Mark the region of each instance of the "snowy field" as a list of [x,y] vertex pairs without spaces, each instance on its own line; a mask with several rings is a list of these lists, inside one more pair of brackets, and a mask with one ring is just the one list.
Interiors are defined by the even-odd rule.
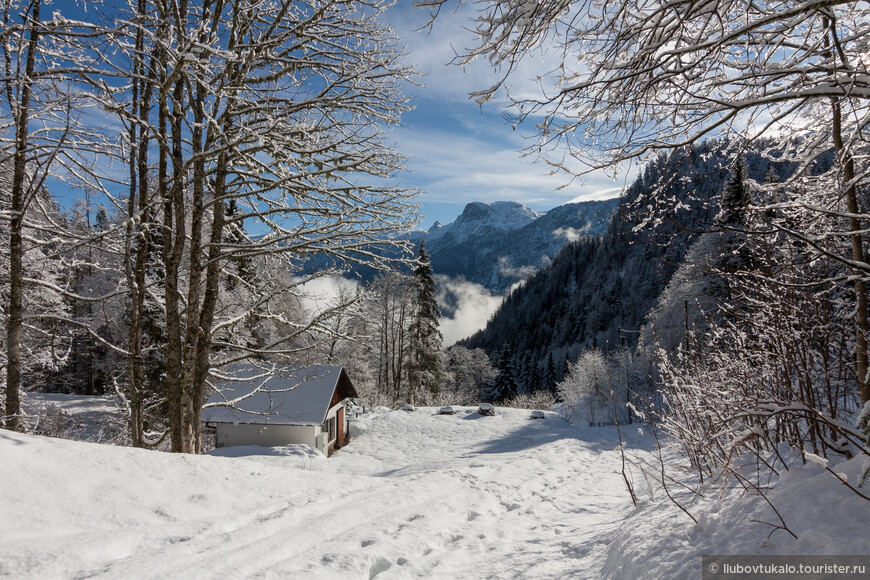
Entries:
[[[615,428],[577,429],[550,412],[545,420],[530,420],[528,411],[501,408],[497,417],[483,417],[466,408],[451,416],[437,416],[431,408],[411,412],[379,410],[354,420],[352,442],[328,460],[300,445],[243,457],[186,456],[0,432],[0,498],[0,576],[17,578],[470,578],[699,578],[701,553],[870,553],[866,524],[870,519],[870,503],[859,499],[816,466],[794,468],[772,494],[798,540],[781,531],[768,538],[771,528],[747,520],[770,520],[772,512],[758,498],[742,498],[721,509],[715,493],[690,507],[700,522],[696,526],[650,484],[638,481],[640,505],[634,508],[623,485]],[[650,450],[652,444],[634,430],[634,445]],[[257,452],[258,448],[234,449],[232,455]]]

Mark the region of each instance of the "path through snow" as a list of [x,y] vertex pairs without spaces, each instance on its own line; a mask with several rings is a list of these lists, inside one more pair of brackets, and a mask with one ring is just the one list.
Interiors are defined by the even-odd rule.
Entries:
[[18,578],[185,578],[210,577],[327,578],[597,578],[603,564],[606,546],[633,509],[620,479],[614,429],[578,430],[551,413],[546,420],[529,420],[527,411],[501,408],[497,417],[483,417],[466,408],[451,416],[437,415],[432,408],[411,412],[375,412],[359,418],[353,427],[354,441],[328,460],[303,454],[242,457],[190,457],[2,433],[0,439],[7,474],[0,483],[2,497],[18,497],[2,517],[18,527],[0,526],[0,574]]

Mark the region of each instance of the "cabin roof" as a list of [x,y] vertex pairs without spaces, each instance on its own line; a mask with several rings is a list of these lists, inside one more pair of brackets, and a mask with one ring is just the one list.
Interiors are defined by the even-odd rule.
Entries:
[[222,375],[233,378],[220,379],[215,383],[216,390],[209,398],[203,411],[202,420],[211,423],[235,423],[291,425],[319,425],[324,423],[329,409],[336,403],[346,398],[358,396],[352,383],[343,367],[332,365],[318,365],[294,368],[278,366],[246,364],[231,365]]

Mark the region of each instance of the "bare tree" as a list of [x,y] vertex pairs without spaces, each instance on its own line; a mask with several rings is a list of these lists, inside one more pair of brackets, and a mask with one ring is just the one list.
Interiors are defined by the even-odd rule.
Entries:
[[447,404],[468,405],[475,404],[481,401],[481,392],[491,384],[497,376],[497,372],[490,362],[489,358],[482,349],[468,349],[459,345],[453,345],[446,350],[446,368],[447,380],[446,391],[442,396],[442,403]]
[[[288,269],[306,255],[323,252],[339,263],[380,261],[378,247],[392,244],[391,234],[413,225],[416,212],[407,204],[414,192],[382,185],[403,163],[386,142],[380,126],[397,122],[405,106],[397,84],[408,72],[399,63],[395,42],[378,22],[384,1],[299,3],[210,0],[194,3],[169,0],[154,2],[154,20],[142,24],[160,56],[156,73],[157,123],[150,126],[160,150],[155,189],[162,202],[162,256],[165,273],[164,301],[167,327],[166,380],[172,448],[176,451],[199,451],[201,412],[209,370],[223,267],[232,257],[282,256]],[[228,241],[226,230],[243,226],[259,234],[240,243]],[[274,352],[291,338],[286,337],[263,347]],[[231,200],[238,210],[228,217],[226,209]],[[245,344],[236,357],[251,356]],[[263,295],[258,301],[262,307],[271,297]],[[293,327],[294,337],[306,329]]]
[[[86,180],[89,169],[81,166],[82,158],[93,151],[94,133],[83,124],[80,114],[90,95],[66,81],[87,67],[87,60],[82,58],[74,39],[91,33],[87,26],[62,19],[42,20],[42,0],[21,1],[7,0],[0,4],[3,29],[0,39],[3,73],[0,91],[0,168],[10,174],[8,184],[9,203],[2,216],[8,220],[8,299],[5,304],[6,322],[6,366],[5,427],[15,430],[23,428],[19,422],[22,357],[22,332],[26,317],[52,319],[64,314],[58,311],[25,314],[24,286],[34,284],[57,291],[63,290],[51,281],[41,278],[39,272],[25,272],[25,254],[41,244],[43,253],[57,253],[57,235],[60,231],[59,212],[45,192],[45,184],[50,177],[73,181]],[[41,214],[39,218],[29,219],[35,213]],[[34,235],[24,235],[27,229]]]
[[366,292],[364,309],[367,314],[369,333],[377,343],[377,347],[372,353],[375,358],[374,365],[377,369],[377,389],[383,398],[394,403],[402,401],[411,402],[412,395],[407,380],[407,375],[414,289],[413,281],[409,276],[389,271],[383,274],[370,284]]

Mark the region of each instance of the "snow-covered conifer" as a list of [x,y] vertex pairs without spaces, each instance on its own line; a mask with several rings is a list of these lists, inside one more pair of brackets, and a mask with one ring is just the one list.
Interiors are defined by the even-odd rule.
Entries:
[[[435,400],[444,383],[444,365],[442,349],[442,336],[439,329],[440,310],[435,295],[435,284],[428,254],[425,248],[425,242],[421,240],[419,248],[419,254],[412,274],[416,292],[414,303],[414,317],[411,326],[411,341],[409,347],[408,380],[410,389],[418,392],[421,400]],[[409,401],[414,404],[415,400]]]

